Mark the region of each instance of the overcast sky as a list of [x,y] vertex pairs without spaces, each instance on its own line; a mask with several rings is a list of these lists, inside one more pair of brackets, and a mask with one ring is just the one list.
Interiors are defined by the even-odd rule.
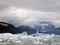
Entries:
[[27,8],[36,9],[34,10],[39,10],[42,11],[40,10],[47,11],[55,11],[60,12],[60,0],[0,0],[0,6],[2,7],[6,7],[10,5],[20,7]]
[[[6,21],[6,22],[10,22],[12,23],[15,24],[15,23],[21,24],[22,22],[23,24],[34,25],[39,22],[39,20],[44,20],[45,19],[45,20],[50,20],[50,21],[52,20],[53,22],[55,22],[55,23],[59,23],[58,25],[60,24],[60,0],[0,0],[0,14],[1,16],[0,16],[0,21]],[[24,22],[24,23],[23,22]],[[34,24],[33,24],[34,23]]]

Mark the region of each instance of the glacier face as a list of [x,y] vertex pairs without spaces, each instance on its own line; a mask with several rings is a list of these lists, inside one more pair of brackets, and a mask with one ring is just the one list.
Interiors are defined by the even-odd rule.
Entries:
[[[53,34],[49,35],[50,34],[40,34],[42,33],[38,34],[35,34],[35,37],[34,34],[30,35],[26,35],[28,34],[25,32],[21,33],[23,34],[15,34],[5,33],[1,33],[0,36],[0,44],[44,44],[45,42],[49,43],[54,37],[57,37]],[[37,37],[37,35],[38,35],[38,36]]]

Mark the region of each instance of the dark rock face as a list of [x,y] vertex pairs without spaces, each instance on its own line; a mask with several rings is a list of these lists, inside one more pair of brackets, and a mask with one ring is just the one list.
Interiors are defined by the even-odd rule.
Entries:
[[4,22],[0,22],[0,33],[10,33],[15,34],[20,33],[22,32],[18,31],[18,29],[12,25]]

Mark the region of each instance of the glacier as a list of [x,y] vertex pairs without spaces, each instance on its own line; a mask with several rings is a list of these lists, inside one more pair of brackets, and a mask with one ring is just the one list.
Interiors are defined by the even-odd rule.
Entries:
[[[50,35],[48,34],[38,33],[38,30],[36,34],[33,34],[29,35],[25,32],[21,33],[22,34],[17,34],[5,33],[0,33],[0,44],[7,44],[5,45],[10,44],[12,44],[10,45],[17,44],[15,45],[19,44],[23,45],[21,44],[26,45],[24,44],[30,45],[28,44],[32,45],[34,44],[35,45],[40,45],[40,44],[44,45],[51,44],[51,45],[56,43],[59,44],[60,44],[60,40],[59,43],[55,42],[55,39],[57,42],[60,38],[60,36],[52,34]],[[35,35],[35,36],[34,37],[34,35]],[[56,38],[57,37],[59,38]]]

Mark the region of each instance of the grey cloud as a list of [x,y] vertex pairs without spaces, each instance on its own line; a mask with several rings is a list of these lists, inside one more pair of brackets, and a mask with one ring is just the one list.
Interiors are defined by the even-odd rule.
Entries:
[[[59,20],[58,22],[59,22],[59,24],[58,25],[60,25],[60,0],[0,0],[0,21],[5,21],[5,22],[12,23],[14,25],[18,26],[18,25],[21,25],[22,24],[22,25],[26,25],[27,24],[27,25],[31,25],[31,26],[39,23],[39,20],[44,20],[44,19],[48,21],[50,20],[50,21],[53,21],[55,23],[55,19],[57,24],[57,20]],[[33,24],[33,23],[35,23]],[[18,7],[18,8],[17,7]],[[31,25],[32,24],[32,25]]]
[[10,5],[17,6],[18,7],[29,8],[37,10],[47,11],[51,11],[60,12],[60,0],[3,0],[4,2]]
[[9,6],[9,4],[8,4],[2,0],[0,0],[0,10],[3,10]]
[[[59,14],[55,12],[46,12],[33,10],[25,8],[12,7],[10,7],[2,11],[0,11],[1,16],[0,14],[0,21],[7,22],[12,24],[16,26],[25,25],[33,26],[37,24],[39,24],[40,21],[44,20],[51,21],[55,23],[55,19],[57,21],[59,18],[58,19],[59,15]],[[58,22],[60,23],[60,19]],[[56,23],[57,23],[57,22],[56,21]]]

